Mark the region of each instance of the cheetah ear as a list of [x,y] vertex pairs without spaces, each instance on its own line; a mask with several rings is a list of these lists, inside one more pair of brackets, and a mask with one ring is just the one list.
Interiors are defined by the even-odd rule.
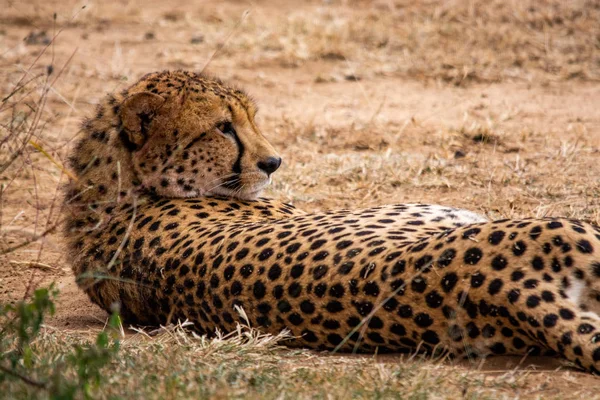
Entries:
[[136,150],[142,147],[147,138],[147,133],[148,126],[154,116],[164,103],[165,99],[157,94],[146,92],[140,92],[132,95],[126,98],[121,105],[119,113],[123,128],[120,135],[126,146],[131,150]]

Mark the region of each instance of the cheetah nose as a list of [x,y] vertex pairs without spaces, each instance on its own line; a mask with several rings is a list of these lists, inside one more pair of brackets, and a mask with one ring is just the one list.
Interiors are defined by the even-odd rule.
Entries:
[[264,160],[257,163],[258,168],[262,170],[268,174],[266,175],[269,175],[276,171],[280,166],[282,161],[283,160],[279,157],[268,157],[268,158]]

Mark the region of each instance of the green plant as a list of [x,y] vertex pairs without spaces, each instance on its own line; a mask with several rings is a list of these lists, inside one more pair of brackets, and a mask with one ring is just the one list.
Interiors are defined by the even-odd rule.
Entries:
[[58,290],[52,286],[36,290],[29,301],[20,301],[15,304],[0,305],[0,385],[7,384],[22,385],[16,392],[26,397],[33,395],[55,399],[92,398],[103,382],[103,368],[111,362],[119,350],[120,343],[117,332],[121,325],[118,313],[112,313],[108,323],[108,329],[99,332],[94,343],[84,342],[65,347],[59,353],[47,354],[37,344],[43,337],[45,317],[54,314],[55,308],[54,301],[58,294]]

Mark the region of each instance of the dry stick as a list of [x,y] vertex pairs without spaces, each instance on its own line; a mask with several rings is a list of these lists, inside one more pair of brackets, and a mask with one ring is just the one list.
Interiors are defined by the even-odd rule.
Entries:
[[[26,123],[29,117],[33,111],[31,111],[23,117],[18,117],[16,114],[16,104],[20,102],[22,99],[14,103],[11,108],[12,112],[9,123],[6,125],[0,125],[5,128],[8,132],[12,132],[21,131],[23,127]],[[12,136],[8,135],[1,140],[0,141],[0,147],[7,143]],[[20,120],[17,126],[14,126],[15,121]],[[34,87],[27,95],[35,90]]]
[[33,113],[34,120],[28,131],[28,139],[30,139],[38,128],[39,122],[41,118],[42,113],[46,103],[47,98],[47,94],[46,91],[44,91],[36,109],[34,111],[34,115]]
[[21,374],[11,369],[4,366],[0,365],[0,370],[8,374],[17,378],[30,385],[41,389],[45,389],[47,388],[47,384],[43,382],[38,381]]
[[[106,270],[109,271],[117,260],[119,255],[125,246],[125,244],[128,240],[132,230],[135,221],[137,210],[137,197],[133,197],[133,210],[130,222],[123,238],[121,242],[114,255],[107,265]],[[97,277],[93,284],[97,283],[99,280]]]
[[[67,60],[56,75],[53,81],[48,85],[48,83],[46,80],[44,91],[46,93],[51,90],[67,105],[73,110],[77,111],[77,109],[70,103],[55,89],[54,90],[54,85],[59,78],[60,78],[63,73],[65,69],[71,62],[78,50],[78,47],[76,47],[71,54]],[[24,71],[24,74],[29,74],[29,71]],[[51,72],[45,76],[49,78]]]
[[[73,107],[70,107],[65,117],[65,121],[60,132],[59,137],[63,138],[65,130],[68,124],[68,120],[71,118],[72,112],[73,111],[78,111],[74,106],[78,100],[78,99],[82,85],[79,82],[76,87],[75,92],[71,101],[71,104],[73,104]],[[56,151],[61,148],[63,147],[61,146],[57,146],[59,147],[54,147],[53,150]]]
[[[50,224],[55,206],[56,200],[59,196],[59,191],[61,187],[60,182],[63,176],[62,170],[59,179],[58,184],[57,184],[54,196],[53,196],[45,226],[47,228]],[[44,242],[42,242],[39,250],[36,262],[39,263],[41,259],[41,255],[44,247]],[[59,214],[60,212],[64,206],[64,203],[63,205],[60,209]]]
[[[51,86],[47,86],[47,90],[46,91],[50,90],[72,110],[76,110],[73,104],[68,101],[58,90]],[[21,69],[25,74],[29,73],[23,69]],[[74,51],[76,52],[78,49],[77,47]],[[47,75],[46,75],[44,76],[49,76]]]
[[56,221],[58,222],[40,234],[34,236],[30,239],[17,245],[10,247],[6,249],[0,250],[0,256],[3,255],[8,254],[26,246],[42,238],[43,238],[49,234],[54,232],[54,231],[62,221]]
[[26,265],[30,267],[36,268],[47,269],[51,270],[58,271],[61,269],[38,261],[22,261],[10,260],[9,262],[10,264],[19,265]]
[[[30,137],[33,136],[38,127],[41,116],[45,107],[47,100],[47,91],[46,87],[48,79],[46,75],[46,81],[44,84],[44,90],[42,94],[42,98],[40,100],[41,106],[37,106],[36,114],[34,114],[34,123],[30,130]],[[37,179],[31,158],[27,153],[27,159],[31,168],[34,183],[34,187],[36,206],[36,211],[34,233],[37,232],[40,208],[38,188]],[[29,283],[24,295],[24,299],[26,297],[28,292],[36,271],[33,269]]]
[[[3,184],[4,189],[5,193],[8,189],[14,182],[21,173],[26,166],[24,161],[18,168],[14,175],[8,182]],[[10,224],[15,221],[17,217],[14,217]]]
[[43,30],[43,29],[40,25],[36,24],[34,19],[30,16],[26,15],[28,13],[23,9],[26,7],[17,7],[17,5],[20,6],[27,4],[28,3],[23,2],[21,3],[15,0],[10,0],[6,3],[8,3],[8,7],[9,7],[17,11],[27,23],[27,24],[32,26],[37,30]]
[[[368,96],[363,84],[357,79],[354,80],[359,87],[363,96],[367,103],[373,109],[373,105]],[[377,109],[375,110],[371,119],[371,123],[373,121],[382,108],[385,101],[385,95],[383,100]],[[352,74],[356,77],[357,77],[356,70],[351,66],[350,62],[346,56],[344,56],[344,60],[347,66],[352,72]]]
[[226,45],[230,39],[251,12],[251,9],[246,9],[242,14],[241,18],[235,26],[230,32],[224,41],[217,47],[204,66],[199,73],[203,73],[205,70],[216,56]]
[[[39,217],[40,209],[39,197],[37,181],[36,174],[33,168],[33,163],[28,153],[27,158],[29,160],[29,164],[31,168],[34,186],[35,200],[36,204],[35,209],[36,209],[34,229],[34,235],[37,233]],[[32,269],[27,285],[23,294],[22,300],[25,301],[28,297],[34,281],[37,271],[37,269]]]
[[[48,81],[49,75],[47,75],[43,90],[42,97],[39,102],[34,114],[34,121],[28,133],[28,140],[38,128],[39,122],[47,101],[47,96],[48,92],[62,74],[66,67],[72,60],[77,50],[76,48],[69,58],[64,64],[61,69],[49,86]],[[37,231],[40,210],[38,189],[36,176],[31,158],[28,156],[29,163],[31,167],[34,181],[36,205],[36,215],[34,232]],[[0,254],[5,254],[27,245],[39,239],[55,229],[59,223],[57,219],[57,223],[49,228],[40,236],[35,235],[36,240],[30,240],[1,252]],[[27,298],[31,289],[37,271],[33,269],[29,280],[23,295],[23,299]],[[46,222],[46,226],[49,225],[57,195],[55,193],[51,206],[50,213]],[[43,247],[42,245],[38,254],[38,263],[40,258]],[[29,71],[35,63],[23,74],[25,75],[29,74]],[[22,147],[21,153],[25,150]],[[58,192],[59,186],[56,187]]]
[[4,193],[5,187],[3,182],[1,185],[0,183],[0,235],[2,234],[3,230],[3,207]]
[[[76,181],[79,179],[61,164],[53,157],[39,144],[33,140],[29,140],[29,144],[48,159],[52,163],[63,173],[69,176],[72,180]],[[44,130],[43,126],[40,130]],[[62,179],[62,174],[61,177]]]
[[[21,88],[25,88],[30,83],[37,79],[42,77],[46,75],[42,73],[41,73],[37,75],[36,75],[22,85],[20,88],[16,89],[3,99],[3,102],[6,102],[8,100],[17,93],[18,93]],[[16,103],[18,103],[22,101],[28,97],[29,95],[35,91],[35,89],[30,90],[24,93],[23,97],[16,101]],[[1,106],[0,108],[0,112],[3,112],[4,110]],[[0,144],[3,143],[7,139],[4,139]],[[13,117],[10,122],[14,121]]]
[[117,189],[116,202],[119,203],[120,203],[121,197],[122,179],[121,181],[121,166],[120,161],[117,161],[117,172],[118,182],[117,180],[118,185]]
[[[33,130],[31,128],[25,136],[22,142],[20,147],[14,152],[13,152],[8,160],[0,166],[0,174],[4,172],[17,158],[21,156],[26,148],[28,143],[30,139],[33,134]],[[26,116],[27,119],[31,114],[31,113]],[[8,137],[12,135],[9,133]]]
[[[46,51],[54,42],[54,41],[62,32],[66,28],[67,22],[65,25],[59,29],[59,30],[53,37],[49,43],[44,47],[40,53],[29,67],[27,70],[27,73],[35,66],[41,57]],[[4,103],[21,88],[19,86],[27,74],[24,74],[15,86],[12,92],[6,97],[2,99],[2,103]],[[82,10],[86,8],[86,4],[74,14],[68,22],[69,23],[77,17]],[[0,111],[3,109],[0,107]]]
[[[65,147],[69,146],[72,141],[81,133],[84,131],[80,128],[72,137],[65,141],[62,145],[60,144],[53,148],[56,151]],[[63,67],[58,73],[55,80],[52,84],[61,76],[66,66],[66,65],[70,63],[75,54],[76,49],[72,54]],[[74,96],[72,103],[75,104],[76,100],[75,100],[79,93],[80,86],[82,85],[78,85],[76,94]],[[59,166],[72,178],[76,178],[63,167],[63,166]],[[72,107],[69,110],[68,116],[70,116],[72,110],[78,111],[76,108]],[[63,132],[66,125],[66,121],[61,131],[61,135]],[[61,159],[62,164],[65,164],[63,160]],[[59,164],[56,161],[55,164]]]
[[[55,41],[52,41],[51,44],[52,48],[51,53],[51,59],[49,67],[48,74],[49,75],[51,74],[53,69],[55,58]],[[57,14],[58,13],[54,12],[53,17],[53,27],[52,25],[53,32],[53,36],[57,35],[56,34],[56,26]]]
[[[55,208],[56,200],[59,196],[58,192],[60,189],[60,182],[62,179],[64,172],[71,176],[63,167],[59,166],[61,173],[58,183],[56,187],[55,194],[53,197],[50,207],[49,213],[46,222],[46,227],[48,227],[52,218],[54,209]],[[44,244],[42,244],[38,253],[37,262],[41,261],[40,260]],[[58,164],[52,158],[50,159],[56,164]],[[61,212],[64,205],[60,208]],[[71,109],[68,113],[70,114]]]
[[[41,73],[39,74],[34,76],[28,81],[24,83],[18,87],[15,87],[12,92],[2,99],[2,103],[4,104],[11,98],[18,93],[30,83],[35,80],[36,80],[41,77],[46,76],[46,74]],[[17,103],[23,100],[29,96],[34,90],[29,90],[31,91],[25,92],[23,97],[16,101]],[[21,77],[21,81],[27,74],[28,73],[24,73],[22,79]],[[5,109],[2,107],[0,107],[0,112],[1,112]],[[29,70],[26,71],[29,72]]]
[[27,159],[28,163],[31,170],[32,177],[34,189],[35,211],[35,216],[34,225],[33,232],[34,230],[34,235],[37,234],[39,218],[40,209],[41,209],[39,198],[38,185],[37,176],[34,168],[33,167],[33,162],[28,152],[26,159]]

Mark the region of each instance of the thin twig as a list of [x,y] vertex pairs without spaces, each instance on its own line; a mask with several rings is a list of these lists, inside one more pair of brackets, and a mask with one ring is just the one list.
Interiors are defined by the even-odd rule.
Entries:
[[61,222],[57,222],[57,223],[38,235],[35,235],[30,239],[17,245],[8,248],[3,250],[0,250],[0,255],[4,255],[13,252],[30,244],[35,242],[40,239],[54,232],[54,231],[58,226]]
[[216,56],[227,44],[233,35],[243,23],[250,13],[252,9],[248,9],[243,12],[241,17],[234,27],[230,32],[223,42],[219,45],[211,55],[200,72],[203,73],[212,61]]
[[47,388],[47,384],[43,382],[38,381],[26,376],[19,373],[11,369],[4,366],[0,365],[0,370],[8,374],[17,378],[30,385],[41,389],[45,389]]
[[52,266],[51,265],[40,262],[32,261],[20,261],[13,260],[9,261],[10,264],[19,265],[28,265],[29,267],[33,267],[37,268],[55,270],[53,271],[58,271],[61,269],[60,268]]

